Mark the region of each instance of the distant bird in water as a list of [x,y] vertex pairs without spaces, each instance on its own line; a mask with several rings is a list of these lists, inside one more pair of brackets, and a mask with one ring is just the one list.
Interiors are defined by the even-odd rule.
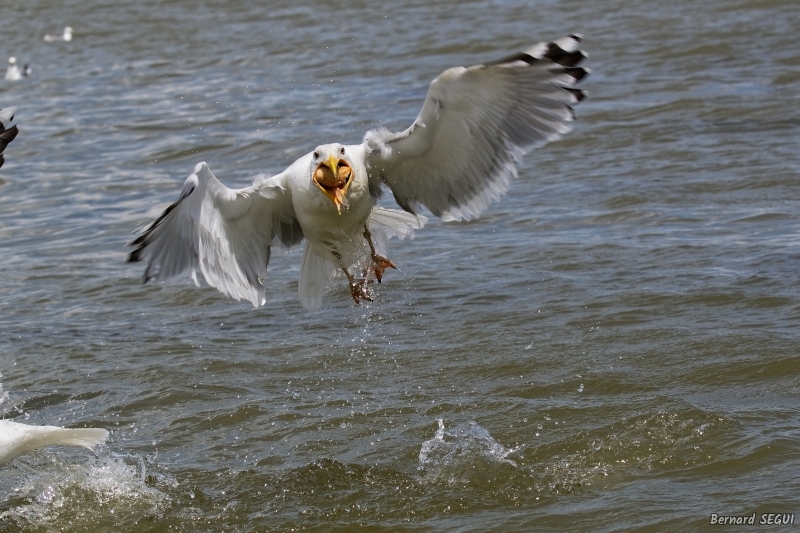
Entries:
[[27,77],[31,75],[32,71],[28,64],[25,64],[21,70],[17,65],[17,59],[13,56],[9,58],[9,65],[6,72],[4,79],[8,81],[15,81],[19,80],[23,77]]
[[9,65],[6,72],[4,80],[8,81],[16,81],[22,78],[22,73],[17,65],[16,57],[11,56],[8,61]]
[[65,41],[68,42],[72,40],[72,35],[73,29],[69,26],[65,27],[62,35],[51,35],[49,34],[44,36],[44,41],[47,42]]
[[103,443],[108,437],[108,431],[101,428],[65,428],[53,426],[39,426],[23,424],[7,420],[0,420],[0,465],[4,465],[18,456],[46,446],[57,445],[80,446],[90,449],[96,445]]
[[16,107],[10,107],[8,108],[0,109],[0,166],[1,168],[5,160],[3,155],[6,147],[18,134],[18,129],[16,125],[11,125],[14,119]]

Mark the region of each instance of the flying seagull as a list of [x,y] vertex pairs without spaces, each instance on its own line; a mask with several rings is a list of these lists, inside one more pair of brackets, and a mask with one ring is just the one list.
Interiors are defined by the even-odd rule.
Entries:
[[0,168],[5,161],[3,154],[7,145],[14,140],[18,133],[18,129],[16,125],[11,125],[16,111],[16,107],[5,108],[0,109]]
[[[385,270],[396,265],[385,256],[388,237],[404,238],[423,226],[427,219],[417,214],[421,205],[445,221],[474,220],[507,191],[522,154],[569,132],[575,116],[573,108],[586,94],[574,86],[590,72],[579,65],[587,55],[578,48],[582,37],[573,34],[550,43],[539,43],[526,50],[494,62],[446,70],[431,83],[420,114],[408,129],[395,134],[382,127],[368,131],[360,145],[322,144],[273,177],[255,179],[251,186],[230,190],[215,177],[205,162],[198,163],[185,182],[178,201],[171,205],[130,244],[136,247],[127,261],[147,261],[143,279],[159,281],[188,274],[199,287],[195,271],[198,267],[208,283],[230,298],[248,300],[256,307],[265,303],[265,280],[272,246],[291,247],[306,239],[298,289],[301,306],[320,308],[325,290],[341,272],[346,278],[354,301],[373,300],[369,284],[382,279]],[[404,212],[375,206],[386,187]]]

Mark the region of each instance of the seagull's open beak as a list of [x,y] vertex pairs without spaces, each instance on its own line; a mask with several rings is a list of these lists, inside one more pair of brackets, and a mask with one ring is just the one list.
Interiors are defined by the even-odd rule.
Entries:
[[312,177],[314,182],[318,187],[335,205],[339,214],[341,213],[342,206],[346,205],[346,193],[352,180],[353,172],[349,164],[345,161],[339,159],[333,155],[330,155],[327,161],[321,162],[316,168]]

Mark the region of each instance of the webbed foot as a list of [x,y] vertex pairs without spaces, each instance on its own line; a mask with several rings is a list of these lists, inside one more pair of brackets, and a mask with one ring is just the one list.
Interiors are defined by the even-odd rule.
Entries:
[[364,227],[364,236],[370,248],[372,264],[372,269],[378,282],[380,283],[384,272],[386,268],[391,268],[396,269],[396,265],[388,259],[376,253],[376,249],[372,240],[372,236],[367,226]]
[[382,256],[373,253],[372,258],[373,266],[372,264],[373,271],[378,282],[381,283],[382,277],[385,269],[389,268],[396,269],[396,265],[388,259]]
[[373,301],[372,292],[367,288],[368,281],[364,279],[354,279],[349,281],[349,286],[352,298],[356,304],[360,304],[362,299],[371,302]]

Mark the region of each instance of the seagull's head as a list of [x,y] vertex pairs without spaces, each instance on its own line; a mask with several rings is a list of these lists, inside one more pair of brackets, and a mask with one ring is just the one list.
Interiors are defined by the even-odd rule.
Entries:
[[334,203],[339,214],[341,214],[342,206],[346,206],[346,193],[354,177],[354,171],[350,160],[350,156],[343,145],[337,143],[319,146],[313,151],[310,169],[312,182],[317,186],[324,195]]
[[72,33],[73,31],[72,27],[68,26],[64,28],[63,37],[62,35],[63,40],[67,41],[71,41],[72,37]]
[[8,60],[9,64],[13,66],[14,65],[16,64],[16,58],[13,56],[8,58],[10,59]]

